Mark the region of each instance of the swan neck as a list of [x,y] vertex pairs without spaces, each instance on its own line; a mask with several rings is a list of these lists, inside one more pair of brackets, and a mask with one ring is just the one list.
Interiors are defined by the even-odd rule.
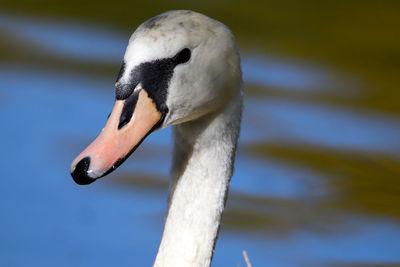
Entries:
[[241,112],[241,100],[236,101],[217,114],[211,114],[195,121],[175,126],[174,130],[174,155],[172,169],[173,180],[170,193],[168,212],[162,239],[154,266],[209,266],[211,261],[220,223],[222,212],[224,208],[230,181],[232,175],[236,146],[240,128]]

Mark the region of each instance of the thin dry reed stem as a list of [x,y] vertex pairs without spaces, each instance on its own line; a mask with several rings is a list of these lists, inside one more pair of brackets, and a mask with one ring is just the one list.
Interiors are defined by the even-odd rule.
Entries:
[[251,263],[250,262],[246,251],[244,250],[243,249],[243,254],[247,267],[252,267]]

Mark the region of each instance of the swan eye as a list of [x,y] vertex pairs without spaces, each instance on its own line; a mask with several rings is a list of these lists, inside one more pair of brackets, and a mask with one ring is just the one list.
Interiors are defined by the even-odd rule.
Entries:
[[185,63],[189,61],[191,56],[191,50],[187,48],[185,48],[179,52],[176,56],[177,65],[178,64]]

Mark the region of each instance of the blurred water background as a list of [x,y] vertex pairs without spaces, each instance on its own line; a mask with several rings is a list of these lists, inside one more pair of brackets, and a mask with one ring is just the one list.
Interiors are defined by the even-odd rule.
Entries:
[[242,67],[247,90],[242,130],[234,175],[212,266],[245,266],[241,251],[246,249],[254,266],[400,266],[400,1],[171,1],[100,1],[0,0],[0,112],[1,116],[0,189],[0,266],[151,266],[160,241],[166,208],[171,147],[171,129],[152,134],[116,172],[89,186],[76,186],[69,174],[69,163],[97,134],[104,125],[114,101],[114,84],[129,36],[140,23],[153,16],[170,9],[191,9],[204,13],[225,23],[236,35],[242,54]]

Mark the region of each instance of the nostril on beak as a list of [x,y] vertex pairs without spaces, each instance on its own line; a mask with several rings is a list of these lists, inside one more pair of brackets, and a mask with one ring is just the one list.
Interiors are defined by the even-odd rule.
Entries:
[[91,183],[95,181],[96,179],[89,177],[87,172],[90,164],[90,157],[85,157],[76,164],[75,168],[71,174],[71,175],[76,183],[80,185],[86,185]]

